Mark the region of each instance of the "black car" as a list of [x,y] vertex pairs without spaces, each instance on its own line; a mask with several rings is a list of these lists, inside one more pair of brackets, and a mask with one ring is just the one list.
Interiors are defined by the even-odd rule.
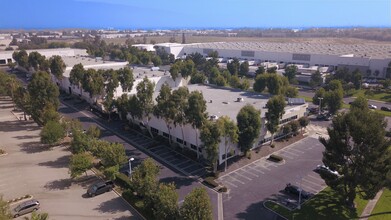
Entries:
[[111,181],[108,181],[104,182],[99,182],[94,184],[88,188],[87,193],[88,196],[93,197],[96,195],[103,194],[103,193],[111,191],[114,187],[114,183]]
[[[297,196],[299,196],[300,192],[300,188],[296,186],[289,183],[288,183],[284,190],[286,193],[291,194]],[[304,199],[308,199],[312,196],[311,193],[309,193],[305,191],[302,188],[301,191],[301,198]]]
[[386,107],[385,106],[381,107],[381,110],[384,111],[391,111],[391,108],[390,107]]

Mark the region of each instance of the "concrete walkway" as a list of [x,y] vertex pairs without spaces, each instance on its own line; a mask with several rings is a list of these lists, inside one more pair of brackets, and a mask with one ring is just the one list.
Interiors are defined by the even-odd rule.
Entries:
[[367,220],[371,214],[373,210],[377,203],[377,202],[381,196],[383,192],[383,189],[381,190],[376,194],[375,198],[369,201],[363,211],[360,218],[361,219]]

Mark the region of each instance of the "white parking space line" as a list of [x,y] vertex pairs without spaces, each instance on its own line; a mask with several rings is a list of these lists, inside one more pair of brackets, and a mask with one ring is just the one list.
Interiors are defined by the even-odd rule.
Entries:
[[271,169],[262,165],[255,163],[253,164],[256,166],[262,168],[266,170],[270,171]]
[[163,148],[160,146],[156,146],[148,149],[151,151],[153,149]]
[[319,186],[319,184],[317,183],[315,183],[311,181],[304,178],[303,179],[301,179],[307,183],[311,184],[315,186]]
[[294,159],[294,157],[290,155],[284,154],[287,152],[282,152],[280,155],[289,159]]
[[170,155],[167,157],[162,157],[165,161],[169,161],[173,158],[175,158],[175,156],[174,155]]
[[251,172],[250,172],[244,168],[240,170],[245,171],[243,172],[247,173],[255,177],[259,177],[259,176]]
[[324,180],[319,176],[314,176],[311,174],[307,175],[307,177],[309,177],[317,181],[324,182]]
[[191,174],[196,173],[201,170],[205,168],[201,168],[196,170],[195,170],[189,173]]
[[306,185],[303,184],[302,187],[305,191],[309,191],[313,193],[317,193],[320,191],[318,190],[317,190],[310,186]]
[[234,181],[236,181],[242,184],[246,184],[245,183],[241,181],[236,178],[232,177],[234,176],[228,175],[230,176],[226,176],[232,179]]
[[[297,153],[294,153],[287,150],[284,150],[281,152],[290,154],[296,157],[299,156]],[[290,150],[290,149],[289,148],[289,150]]]
[[191,163],[191,164],[185,167],[181,168],[183,170],[195,165],[198,165],[194,163]]
[[180,165],[190,162],[187,160],[184,161],[178,164],[176,164],[176,166],[180,166]]
[[160,156],[159,152],[163,152],[168,150],[163,148],[161,149],[159,149],[153,152],[154,153],[159,155]]
[[225,181],[222,183],[227,184],[232,186],[236,188],[238,187],[238,186],[228,181]]
[[264,174],[264,172],[251,166],[247,166],[248,168],[254,171],[258,172],[262,174]]
[[244,175],[240,173],[239,174],[239,170],[237,171],[236,171],[233,173],[231,174],[235,175],[235,174],[246,179],[251,181],[252,179],[248,177],[247,177]]
[[294,148],[290,148],[289,150],[299,153],[303,154],[306,152],[298,150]]
[[167,152],[161,154],[158,156],[165,157],[162,155],[171,155],[173,153],[171,151],[167,151]]

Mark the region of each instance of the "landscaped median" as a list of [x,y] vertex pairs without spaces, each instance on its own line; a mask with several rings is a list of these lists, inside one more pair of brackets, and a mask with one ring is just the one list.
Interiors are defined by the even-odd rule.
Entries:
[[300,210],[296,209],[291,211],[283,206],[273,201],[266,201],[264,204],[265,207],[275,212],[289,220],[294,219],[305,219],[328,220],[332,219],[335,220],[341,220],[354,219],[359,217],[363,211],[368,201],[360,199],[357,195],[356,200],[355,198],[356,210],[351,210],[342,202],[341,196],[337,193],[328,187],[322,191],[307,202],[301,206]]

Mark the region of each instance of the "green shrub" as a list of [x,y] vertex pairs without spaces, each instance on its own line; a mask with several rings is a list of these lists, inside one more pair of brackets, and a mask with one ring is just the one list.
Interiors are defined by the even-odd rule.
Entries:
[[106,177],[107,178],[111,180],[115,180],[116,178],[117,173],[118,175],[119,170],[119,166],[117,165],[114,166],[106,168],[103,172]]
[[276,162],[280,162],[284,159],[280,156],[276,155],[273,154],[269,156],[269,160],[276,161]]
[[215,183],[215,178],[213,177],[208,177],[204,179],[204,182],[213,187],[217,187],[219,185],[216,181]]
[[273,144],[269,147],[274,148],[275,148],[275,145]]
[[221,187],[218,191],[221,192],[227,192],[227,190],[228,190],[226,186]]
[[119,186],[124,189],[132,189],[132,184],[130,179],[129,178],[129,177],[122,173],[117,173],[115,176],[115,183]]
[[218,178],[220,174],[220,171],[217,171],[213,173],[213,176],[216,178]]
[[0,155],[7,153],[2,149],[0,149]]

